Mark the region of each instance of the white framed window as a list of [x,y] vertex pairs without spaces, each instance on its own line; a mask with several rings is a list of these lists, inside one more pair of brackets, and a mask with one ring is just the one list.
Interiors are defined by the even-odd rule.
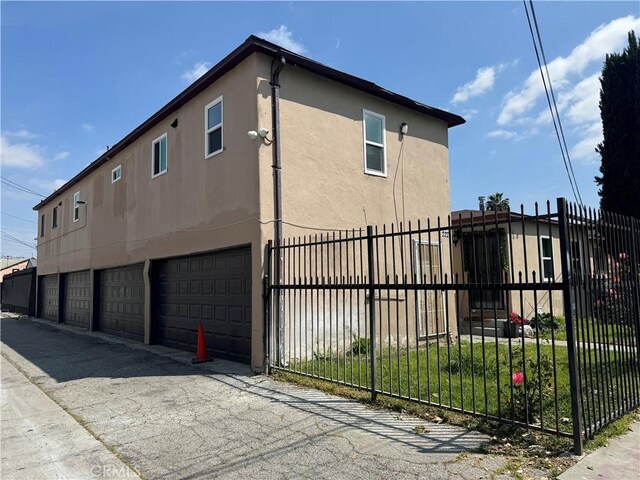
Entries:
[[80,199],[80,192],[78,191],[74,193],[73,200],[73,222],[77,222],[79,219],[79,213],[80,203],[79,205]]
[[548,282],[553,282],[554,280],[553,264],[552,251],[552,239],[548,236],[540,236],[541,248],[542,274],[543,281]]
[[167,166],[168,162],[167,155],[167,134],[165,133],[152,142],[152,179],[167,172]]
[[211,157],[223,151],[224,147],[223,136],[223,97],[220,96],[205,107],[205,158]]
[[122,170],[121,165],[119,165],[113,169],[111,175],[111,180],[112,184],[116,182],[121,179],[122,174]]
[[386,177],[387,173],[386,168],[385,127],[385,116],[363,109],[363,128],[364,150],[364,161],[365,173],[380,176]]

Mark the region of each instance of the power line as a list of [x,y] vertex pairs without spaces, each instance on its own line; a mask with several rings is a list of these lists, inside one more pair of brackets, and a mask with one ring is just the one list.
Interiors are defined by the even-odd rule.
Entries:
[[0,176],[0,182],[5,185],[12,187],[20,191],[44,198],[46,198],[45,196],[29,188],[17,183],[10,180],[4,177]]
[[[546,80],[543,72],[542,63],[536,42],[536,37],[534,34],[530,16],[525,0],[523,0],[526,15],[539,69],[543,84],[556,135],[561,152],[562,158],[572,191],[575,199],[579,204],[583,203],[575,177],[568,150],[566,146],[566,141],[562,127],[554,94],[550,95],[549,91],[553,92],[545,56],[542,47],[541,37],[533,9],[533,1],[529,0],[533,16],[538,39],[545,64],[545,70],[548,76]],[[549,89],[547,87],[547,79],[549,83]]]
[[571,173],[580,203],[581,205],[583,203],[573,168],[568,149],[559,113],[550,75],[548,69],[548,64],[544,50],[533,3],[533,0],[529,0],[535,28],[545,68],[547,78],[549,82],[549,87],[552,99],[559,128]]
[[36,249],[36,245],[30,244],[18,238],[3,231],[1,232],[2,236],[2,240],[17,243],[28,247],[32,249]]
[[1,214],[6,216],[21,220],[27,222],[34,224],[37,224],[37,222],[24,218],[13,215],[5,212],[1,212]]

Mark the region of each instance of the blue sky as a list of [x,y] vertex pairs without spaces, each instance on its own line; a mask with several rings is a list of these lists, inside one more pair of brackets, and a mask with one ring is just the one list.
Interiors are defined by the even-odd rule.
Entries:
[[[452,209],[476,208],[478,195],[502,191],[516,206],[571,195],[543,92],[522,2],[308,3],[195,3],[109,2],[29,3],[1,2],[1,83],[2,176],[45,195],[83,168],[176,95],[209,66],[216,63],[251,34],[260,34],[321,62],[420,101],[461,114],[469,122],[450,131]],[[598,104],[598,76],[606,52],[622,50],[630,27],[640,33],[640,19],[637,2],[537,2],[536,11],[578,184],[586,205],[598,205],[597,188],[593,181],[599,161],[593,149],[601,137]],[[2,185],[2,231],[29,244],[35,244],[36,216],[31,209],[39,198]],[[1,255],[32,255],[34,250],[3,238]]]

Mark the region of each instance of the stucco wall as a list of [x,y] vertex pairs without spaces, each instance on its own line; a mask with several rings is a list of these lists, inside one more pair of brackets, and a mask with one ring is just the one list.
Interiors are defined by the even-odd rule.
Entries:
[[[250,57],[199,95],[157,125],[86,178],[41,209],[39,213],[46,213],[46,235],[38,241],[38,274],[105,268],[143,262],[147,260],[207,251],[236,245],[251,244],[253,252],[262,250],[259,225],[258,170],[257,144],[247,138],[246,131],[255,127],[257,114],[255,90],[256,55]],[[204,107],[220,95],[224,95],[224,152],[204,159]],[[261,253],[253,256],[252,300],[253,306],[254,368],[262,365]],[[151,178],[152,142],[166,131],[168,138],[168,173]],[[73,194],[80,190],[80,198],[88,203],[80,208],[80,220],[72,222]],[[51,210],[60,200],[59,227],[50,229]],[[111,170],[118,165],[122,165],[122,179],[111,184]],[[177,129],[169,126],[177,118]]]
[[[418,219],[430,218],[435,223],[438,215],[445,224],[450,208],[448,129],[446,123],[318,76],[288,64],[280,75],[281,116],[282,202],[283,229],[285,238],[300,237],[307,240],[338,237],[339,233],[326,230],[361,228],[371,225],[381,225],[403,222],[406,228],[410,220],[414,229]],[[415,301],[393,291],[375,306],[383,309],[382,339],[398,335],[398,324],[402,344],[415,340]],[[363,108],[385,116],[385,136],[387,167],[386,177],[364,174]],[[260,150],[261,219],[274,220],[272,150],[271,146],[263,145]],[[259,127],[271,129],[270,58],[260,56],[257,82]],[[334,326],[333,339],[337,335],[341,346],[342,322],[356,330],[358,324],[363,337],[365,310],[356,308],[355,303],[347,308],[347,314],[342,314],[341,298],[334,299],[331,307],[339,313],[325,320],[325,330],[329,329],[330,319]],[[274,238],[274,226],[270,223],[263,226],[264,239]],[[449,248],[446,240],[442,246],[443,262],[448,272]],[[411,254],[404,255],[404,271],[411,272]],[[402,123],[408,123],[409,132],[403,139],[398,133]],[[401,275],[402,267],[399,257],[396,261],[397,274]],[[388,268],[391,272],[391,247],[389,242]],[[347,346],[353,333],[346,328]],[[409,327],[407,332],[406,319],[408,310]],[[361,274],[351,269],[350,275]],[[387,302],[392,306],[388,314]],[[290,325],[285,325],[287,336]],[[341,274],[348,275],[344,267]],[[454,319],[452,307],[450,320]],[[339,263],[335,275],[339,274]]]

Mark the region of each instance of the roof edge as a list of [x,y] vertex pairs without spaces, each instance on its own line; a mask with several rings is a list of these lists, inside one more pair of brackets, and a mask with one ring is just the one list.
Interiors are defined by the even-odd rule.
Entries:
[[200,78],[190,85],[112,147],[82,170],[63,185],[34,206],[33,210],[38,210],[55,198],[91,173],[104,163],[122,151],[152,127],[191,100],[253,53],[257,52],[272,56],[284,56],[289,65],[294,65],[359,90],[419,112],[445,121],[449,128],[467,123],[463,117],[416,101],[404,96],[382,88],[374,83],[332,68],[283,48],[275,44],[251,34],[243,43],[226,56]]

